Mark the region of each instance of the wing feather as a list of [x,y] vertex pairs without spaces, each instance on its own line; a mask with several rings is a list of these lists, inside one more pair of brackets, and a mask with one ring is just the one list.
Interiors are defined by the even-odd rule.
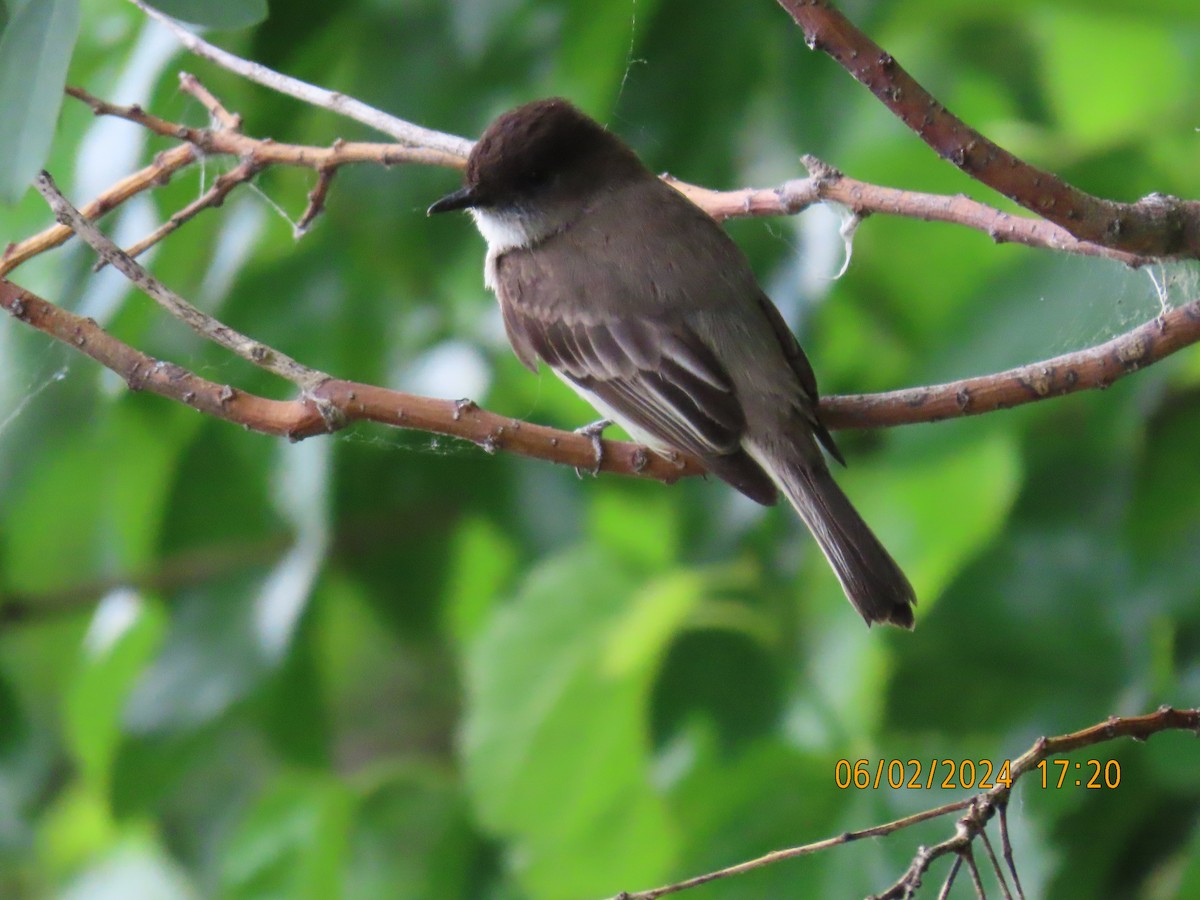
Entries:
[[560,318],[549,321],[522,308],[509,313],[539,357],[580,388],[599,397],[621,417],[676,448],[697,455],[727,454],[739,448],[746,421],[730,380],[712,354],[695,335],[653,320],[635,319],[583,324]]
[[[679,229],[671,228],[649,232],[604,229],[601,218],[591,216],[541,241],[536,248],[511,248],[491,258],[493,280],[510,342],[521,361],[533,369],[540,358],[614,420],[659,450],[671,448],[699,457],[710,471],[762,504],[774,503],[778,492],[770,477],[741,446],[747,428],[746,413],[731,376],[710,346],[705,314],[728,300],[759,292],[738,250],[714,223],[711,231],[701,229],[699,245],[685,247],[686,253],[705,257],[705,266],[671,263],[674,280],[668,296],[661,274],[640,260],[669,258]],[[602,276],[577,263],[592,241],[659,241],[668,234],[672,248],[642,247],[640,253],[610,245]],[[702,213],[666,186],[660,196],[649,196],[660,213],[680,218],[684,225]],[[711,285],[702,280],[713,270],[736,283]],[[593,279],[603,276],[605,289],[597,294]],[[774,340],[768,327],[765,341]]]

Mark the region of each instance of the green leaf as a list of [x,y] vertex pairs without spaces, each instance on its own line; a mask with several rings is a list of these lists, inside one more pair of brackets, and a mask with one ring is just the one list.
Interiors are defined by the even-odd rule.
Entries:
[[266,19],[268,12],[266,0],[201,0],[156,0],[151,5],[174,18],[197,25],[217,29],[235,29],[247,27],[258,23]]
[[[681,872],[692,873],[710,871],[728,865],[730,860],[755,858],[767,850],[822,838],[838,831],[838,816],[844,812],[850,799],[846,793],[830,789],[836,756],[803,752],[776,740],[759,740],[736,754],[723,753],[719,741],[702,727],[695,726],[669,750],[669,759],[688,759],[691,765],[670,788],[670,801],[680,821],[688,824]],[[821,890],[820,877],[829,870],[844,871],[845,865],[825,854],[817,854],[796,865],[769,865],[745,882],[730,883],[727,893],[713,897],[795,897],[846,896],[841,890]]]
[[1099,14],[1094,10],[1067,11],[1046,9],[1039,11],[1045,18],[1037,32],[1045,37],[1044,57],[1046,90],[1070,137],[1090,143],[1122,139],[1131,129],[1156,126],[1173,106],[1183,102],[1189,78],[1187,62],[1171,36],[1178,26],[1148,21],[1132,14]]
[[701,578],[691,573],[676,573],[640,588],[617,560],[597,552],[573,551],[545,564],[531,576],[516,599],[498,614],[468,656],[468,708],[463,743],[469,789],[484,824],[512,839],[526,889],[535,897],[610,894],[629,884],[650,883],[663,876],[674,854],[675,835],[661,800],[648,783],[647,696],[666,647],[701,594]]
[[511,576],[516,566],[515,553],[511,539],[489,520],[482,518],[471,518],[464,521],[455,532],[453,546],[455,556],[444,608],[449,632],[458,640],[465,641],[475,636],[485,621],[499,589]]
[[[63,587],[75,581],[81,581],[101,566],[101,561],[112,544],[104,531],[103,485],[93,476],[103,465],[102,445],[95,430],[80,427],[73,442],[48,436],[43,441],[36,459],[13,490],[0,515],[4,528],[4,540],[0,545],[0,571],[4,571],[9,589],[34,594]],[[48,546],[54,541],[70,549],[51,566],[45,565]]]
[[373,900],[380,897],[409,900],[437,897],[447,900],[479,896],[479,891],[472,889],[474,861],[480,850],[480,842],[470,828],[469,811],[461,792],[461,785],[452,769],[440,765],[406,764],[367,772],[368,785],[355,808],[349,842],[344,896],[348,900]]
[[655,568],[667,565],[677,554],[679,542],[679,508],[677,498],[660,484],[630,481],[605,484],[603,490],[594,491],[589,503],[590,532],[596,541],[632,564]]
[[15,12],[0,38],[0,119],[5,122],[0,134],[0,201],[15,202],[26,192],[32,179],[43,165],[50,148],[62,99],[68,67],[79,29],[79,0],[38,0],[27,3]]
[[250,810],[233,834],[223,856],[220,896],[232,898],[253,897],[323,898],[339,896],[339,886],[354,802],[353,794],[332,776],[284,773],[267,791]]
[[155,661],[142,670],[124,711],[124,727],[133,735],[162,737],[196,729],[218,718],[260,686],[279,662],[264,652],[253,598],[261,593],[260,581],[247,573],[239,577],[213,578],[206,583],[177,593],[171,625]]
[[106,795],[78,782],[69,786],[50,803],[41,822],[38,834],[39,856],[50,871],[75,873],[109,850],[119,839],[119,828]]
[[[83,776],[104,796],[109,788],[114,757],[121,738],[122,710],[129,693],[142,669],[159,644],[166,626],[164,614],[160,608],[128,595],[118,598],[109,598],[98,612],[89,636],[92,652],[83,659],[65,698],[65,733]],[[101,630],[126,625],[121,633],[106,640]],[[115,622],[114,617],[131,615],[127,623]]]
[[1176,865],[1180,866],[1175,895],[1180,897],[1200,895],[1200,825],[1192,824],[1190,839],[1185,847],[1175,855]]
[[1190,595],[1185,585],[1194,584],[1200,561],[1194,551],[1200,531],[1196,513],[1200,499],[1200,484],[1195,477],[1196,420],[1200,410],[1200,395],[1190,391],[1170,397],[1151,424],[1137,464],[1136,476],[1138,489],[1132,498],[1126,519],[1131,543],[1144,570],[1164,582],[1175,581]]

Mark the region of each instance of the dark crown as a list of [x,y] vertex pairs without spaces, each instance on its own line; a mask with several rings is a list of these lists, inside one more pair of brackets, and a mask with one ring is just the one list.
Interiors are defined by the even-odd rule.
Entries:
[[471,152],[466,169],[466,183],[496,197],[530,191],[556,174],[587,166],[598,154],[640,172],[645,170],[634,153],[619,139],[563,98],[549,98],[531,102],[502,114],[490,124]]

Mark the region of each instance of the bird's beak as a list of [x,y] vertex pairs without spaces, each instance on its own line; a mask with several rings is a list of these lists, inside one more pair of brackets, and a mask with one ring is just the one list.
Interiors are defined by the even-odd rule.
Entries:
[[477,205],[479,199],[471,186],[466,186],[445,196],[434,203],[427,209],[427,215],[431,215],[451,211],[465,209]]

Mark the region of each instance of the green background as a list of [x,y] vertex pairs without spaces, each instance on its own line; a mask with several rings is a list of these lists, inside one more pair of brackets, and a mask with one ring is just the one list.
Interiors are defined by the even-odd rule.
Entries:
[[[920,598],[915,633],[865,628],[790,511],[758,509],[717,481],[660,485],[601,477],[373,425],[291,446],[140,393],[81,355],[6,317],[0,321],[0,889],[2,897],[597,898],[658,884],[931,807],[967,791],[837,789],[837,760],[1012,759],[1039,737],[1200,697],[1200,353],[1190,349],[1109,389],[962,421],[838,436],[851,467],[838,478],[910,575]],[[238,53],[428,126],[474,137],[498,111],[540,95],[565,94],[628,139],[654,169],[723,189],[802,176],[799,155],[811,152],[860,180],[1004,203],[938,159],[767,0],[315,2],[278,3],[260,24],[211,36]],[[467,395],[497,412],[572,429],[592,413],[548,373],[532,376],[512,357],[481,279],[483,244],[465,216],[425,218],[424,207],[458,183],[450,170],[361,167],[339,173],[324,217],[299,241],[291,233],[314,175],[275,169],[168,240],[148,260],[161,279],[232,326],[334,375],[453,398]],[[1006,245],[957,227],[874,217],[860,227],[844,278],[837,217],[824,211],[728,226],[804,343],[826,394],[880,390],[990,372],[1099,342],[1157,314],[1161,302],[1148,273]],[[959,0],[847,3],[846,12],[949,107],[1010,150],[1098,195],[1130,201],[1152,190],[1200,198],[1200,18],[1193,0],[981,4]],[[1100,745],[1070,758],[1120,761],[1119,789],[1017,787],[1010,820],[1023,883],[1029,896],[1200,896],[1200,746],[1188,735]],[[258,137],[319,144],[374,135],[188,57],[127,2],[84,3],[67,79],[101,96],[202,127],[206,112],[176,86],[179,68],[197,73]],[[284,386],[193,336],[73,245],[17,270],[13,278],[141,348],[219,382],[286,398]],[[949,818],[695,890],[695,897],[857,897],[887,887],[923,845],[952,834]],[[65,102],[46,165],[80,204],[169,144]],[[197,195],[235,160],[211,159],[105,221],[128,244]],[[0,212],[0,244],[26,236],[51,222],[33,191]],[[1154,271],[1171,305],[1196,299],[1194,266]],[[73,2],[53,0],[58,23],[72,19]],[[930,897],[947,869],[944,860],[925,881]]]

